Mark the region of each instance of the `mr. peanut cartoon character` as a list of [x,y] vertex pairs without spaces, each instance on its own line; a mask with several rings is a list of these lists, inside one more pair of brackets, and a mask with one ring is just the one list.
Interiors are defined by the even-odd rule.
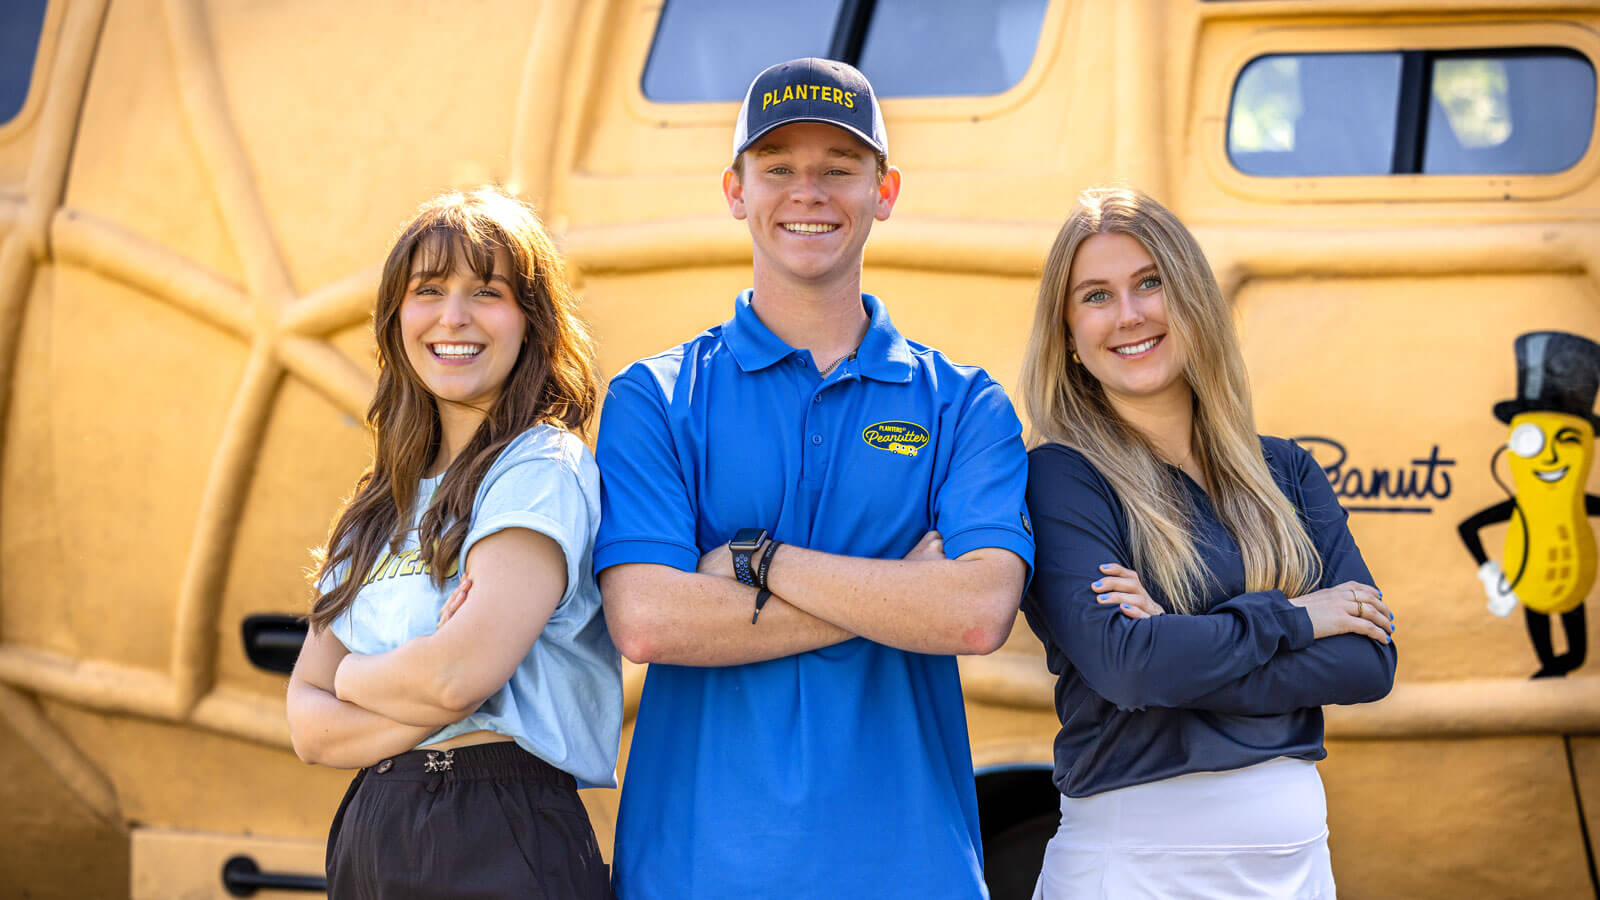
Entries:
[[[1459,526],[1459,534],[1478,565],[1491,613],[1505,618],[1521,602],[1529,635],[1541,665],[1534,678],[1564,676],[1584,663],[1587,645],[1584,601],[1596,580],[1596,540],[1587,518],[1600,515],[1600,498],[1585,493],[1599,420],[1593,408],[1600,385],[1600,343],[1564,332],[1532,332],[1516,339],[1518,398],[1494,404],[1494,416],[1510,426],[1509,438],[1490,461],[1492,474],[1500,453],[1508,448],[1515,493],[1493,474],[1510,499],[1474,514]],[[1484,526],[1509,521],[1502,564],[1488,559],[1478,533]],[[1567,640],[1567,652],[1558,656],[1553,651],[1551,618],[1560,616]]]

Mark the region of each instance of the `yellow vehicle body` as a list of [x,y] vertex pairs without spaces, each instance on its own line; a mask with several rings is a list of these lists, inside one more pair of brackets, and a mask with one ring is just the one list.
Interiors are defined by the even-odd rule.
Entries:
[[[398,223],[439,189],[497,179],[534,200],[572,264],[606,375],[726,318],[750,275],[749,237],[719,195],[736,103],[656,103],[639,83],[662,10],[661,0],[342,0],[50,0],[26,105],[0,128],[0,649],[1,870],[37,897],[223,898],[222,864],[246,854],[263,870],[320,874],[325,831],[350,774],[302,765],[288,748],[283,679],[246,661],[239,624],[248,614],[307,610],[310,555],[369,456],[362,419],[375,379],[368,320],[379,266]],[[1600,9],[1590,2],[1371,0],[1050,0],[1028,70],[1003,94],[888,98],[882,105],[905,190],[868,242],[864,288],[884,298],[902,332],[1015,385],[1045,251],[1081,187],[1118,179],[1144,188],[1194,228],[1237,314],[1263,432],[1304,438],[1352,507],[1352,530],[1399,621],[1400,680],[1384,702],[1328,711],[1327,787],[1333,861],[1342,897],[1575,897],[1593,890],[1593,856],[1581,823],[1600,823],[1600,668],[1535,682],[1521,624],[1490,617],[1455,524],[1504,497],[1485,469],[1507,432],[1489,408],[1514,390],[1511,340],[1535,328],[1600,336],[1600,141],[1567,170],[1539,175],[1406,175],[1270,178],[1242,174],[1225,151],[1231,89],[1245,64],[1266,53],[1560,46],[1600,63]],[[1021,621],[999,653],[960,661],[991,867],[1033,880],[1012,829],[1036,830],[1056,801],[1047,776],[1057,724],[1040,645]],[[1585,599],[1593,584],[1593,524],[1570,499],[1598,490],[1592,470],[1565,484],[1560,517],[1587,558],[1551,610]],[[585,801],[609,853],[617,792],[588,791]],[[643,669],[626,667],[628,714],[637,706]],[[1509,546],[1505,531],[1488,530],[1486,546]]]

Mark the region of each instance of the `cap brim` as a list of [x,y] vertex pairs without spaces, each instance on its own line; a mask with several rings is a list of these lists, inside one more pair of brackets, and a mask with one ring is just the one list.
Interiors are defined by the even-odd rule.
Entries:
[[877,153],[886,154],[886,150],[857,128],[826,117],[801,115],[772,123],[750,136],[735,150],[735,156],[741,154],[767,134],[786,125],[804,122],[813,122],[830,125],[852,134]]

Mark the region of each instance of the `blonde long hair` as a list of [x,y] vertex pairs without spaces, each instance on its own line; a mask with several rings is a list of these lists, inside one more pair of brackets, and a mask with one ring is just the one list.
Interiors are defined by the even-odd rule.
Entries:
[[1162,282],[1169,331],[1186,351],[1185,378],[1193,394],[1192,448],[1220,520],[1242,549],[1247,591],[1277,589],[1294,598],[1320,581],[1321,561],[1293,507],[1276,485],[1264,460],[1255,427],[1246,372],[1229,308],[1197,241],[1172,213],[1142,192],[1118,186],[1087,189],[1058,233],[1044,269],[1020,384],[1032,425],[1031,444],[1060,443],[1080,451],[1109,482],[1123,503],[1131,536],[1134,570],[1162,591],[1178,613],[1201,613],[1207,573],[1193,539],[1193,509],[1186,493],[1175,489],[1171,473],[1149,439],[1115,412],[1098,380],[1072,359],[1065,317],[1070,274],[1075,254],[1085,238],[1102,233],[1124,233],[1138,240],[1154,260]]

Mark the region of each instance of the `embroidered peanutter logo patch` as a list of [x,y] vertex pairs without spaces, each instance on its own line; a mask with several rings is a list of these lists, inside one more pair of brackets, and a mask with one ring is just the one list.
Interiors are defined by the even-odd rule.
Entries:
[[929,433],[925,428],[914,423],[901,421],[885,421],[868,426],[862,433],[863,440],[871,446],[898,455],[916,457],[921,449],[929,442]]

